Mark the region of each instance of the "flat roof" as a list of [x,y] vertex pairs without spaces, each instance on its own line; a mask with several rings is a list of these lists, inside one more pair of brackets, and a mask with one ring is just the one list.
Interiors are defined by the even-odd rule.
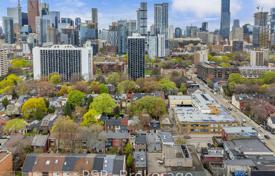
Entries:
[[168,98],[170,100],[192,100],[192,97],[191,96],[179,95],[169,95]]
[[223,127],[223,131],[224,129],[225,133],[230,133],[228,134],[232,133],[234,134],[237,133],[256,133],[258,132],[251,127],[244,127],[240,126],[238,127]]
[[174,110],[176,117],[180,123],[189,122],[236,122],[236,119],[234,118],[230,115],[224,112],[222,112],[219,114],[210,114],[202,113],[198,108],[190,107],[175,107]]
[[244,153],[246,155],[251,155],[255,154],[264,155],[273,155],[273,152],[263,143],[258,139],[250,138],[252,139],[239,139],[228,141],[224,141],[224,145],[230,150],[234,150],[235,151]]

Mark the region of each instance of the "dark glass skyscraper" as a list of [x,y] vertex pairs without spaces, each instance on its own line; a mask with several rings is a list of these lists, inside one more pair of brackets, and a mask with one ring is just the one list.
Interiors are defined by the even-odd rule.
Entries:
[[137,79],[145,76],[145,37],[137,36],[130,36],[132,37],[128,37],[128,75],[130,79],[134,79],[135,80]]
[[224,39],[229,38],[230,30],[230,0],[221,0],[221,17],[220,30],[220,34]]

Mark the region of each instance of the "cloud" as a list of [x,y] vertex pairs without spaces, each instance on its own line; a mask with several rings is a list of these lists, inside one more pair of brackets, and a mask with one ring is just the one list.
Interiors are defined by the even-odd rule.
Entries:
[[[219,15],[221,10],[221,0],[197,0],[173,0],[172,3],[172,8],[177,11],[182,12],[188,12],[193,14],[197,17],[202,17]],[[235,13],[241,9],[240,1],[236,0],[233,0],[231,3],[231,12]]]

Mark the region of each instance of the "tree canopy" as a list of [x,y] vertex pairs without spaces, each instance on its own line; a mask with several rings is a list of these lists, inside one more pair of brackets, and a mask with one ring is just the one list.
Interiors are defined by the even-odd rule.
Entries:
[[12,59],[11,62],[11,68],[16,69],[24,68],[27,67],[31,66],[31,62],[28,60],[24,58],[14,58],[16,59]]
[[62,82],[62,78],[60,74],[58,73],[52,73],[49,77],[49,81],[53,84],[58,84]]
[[22,111],[24,118],[29,119],[42,119],[46,114],[48,110],[46,104],[45,99],[43,98],[30,98],[24,103],[22,107]]
[[123,93],[127,93],[131,91],[135,91],[137,88],[137,84],[134,82],[136,81],[126,80],[118,84],[118,92]]
[[101,124],[99,120],[97,118],[100,114],[95,110],[94,109],[90,109],[85,115],[84,113],[83,119],[81,123],[82,126],[89,126],[95,124]]
[[93,101],[90,105],[90,109],[94,109],[96,111],[101,114],[104,113],[109,114],[113,113],[114,109],[117,105],[115,101],[111,96],[111,95],[104,93],[102,94],[101,94],[93,99]]
[[4,132],[9,134],[11,133],[15,133],[19,131],[24,129],[26,127],[27,123],[25,120],[21,119],[14,119],[7,121],[7,123],[5,125],[3,131],[4,129]]
[[157,119],[161,118],[162,116],[166,114],[166,106],[164,100],[160,97],[150,96],[146,96],[134,102],[131,106],[131,110],[133,114],[140,114],[145,113],[149,114],[152,118]]
[[14,74],[10,74],[1,81],[0,82],[0,94],[7,94],[5,93],[11,94],[12,91],[19,82],[23,80]]
[[168,79],[164,78],[165,79],[161,79],[159,82],[161,88],[166,94],[170,94],[172,91],[176,91],[177,89],[176,84]]
[[81,104],[83,101],[85,97],[85,94],[82,92],[78,90],[71,90],[68,95],[68,100],[66,101],[74,107],[80,105],[81,105]]
[[120,76],[119,73],[115,72],[114,72],[110,74],[109,74],[107,78],[107,83],[111,84],[115,86],[117,86],[120,80]]

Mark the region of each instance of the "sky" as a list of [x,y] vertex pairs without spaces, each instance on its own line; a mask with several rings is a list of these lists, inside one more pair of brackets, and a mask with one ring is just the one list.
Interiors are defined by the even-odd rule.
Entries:
[[[107,28],[112,21],[123,19],[131,20],[136,18],[136,11],[139,7],[139,3],[145,0],[40,0],[49,3],[51,11],[61,11],[61,17],[69,17],[75,19],[75,17],[80,17],[83,21],[91,18],[91,8],[98,8],[99,16],[99,28]],[[183,28],[188,25],[193,25],[200,26],[203,21],[209,22],[209,29],[212,30],[218,29],[220,24],[220,12],[221,0],[147,0],[148,4],[148,27],[153,24],[154,15],[154,3],[158,3],[165,2],[169,3],[169,25],[173,25],[175,27],[179,27]],[[275,0],[231,0],[231,20],[235,19],[239,19],[242,25],[248,23],[253,24],[253,14],[257,11],[256,7],[261,6],[264,11],[270,11],[270,8],[275,7]],[[0,25],[2,25],[2,16],[6,15],[7,7],[13,7],[17,5],[17,0],[0,0]],[[22,8],[24,12],[27,12],[27,0],[21,0]]]

